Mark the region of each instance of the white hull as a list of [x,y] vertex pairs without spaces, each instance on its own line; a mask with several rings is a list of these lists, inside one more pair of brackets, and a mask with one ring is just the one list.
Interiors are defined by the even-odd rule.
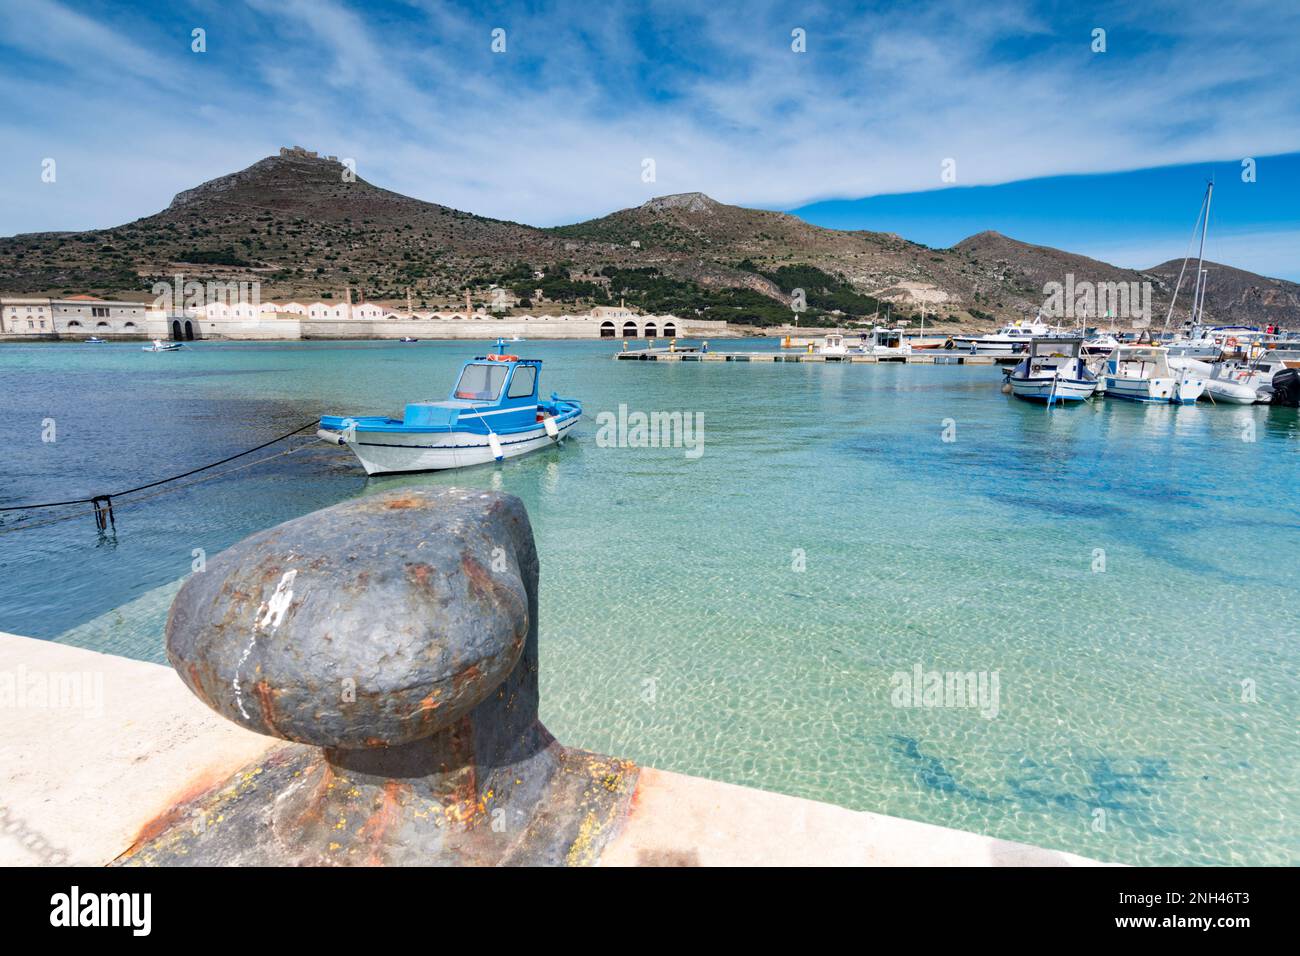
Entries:
[[1105,374],[1103,378],[1106,396],[1144,402],[1183,404],[1193,404],[1204,390],[1204,382],[1197,380],[1190,380],[1183,382],[1174,377],[1132,378]]
[[1183,358],[1195,360],[1208,360],[1212,361],[1219,356],[1221,349],[1216,345],[1171,344],[1167,346],[1169,358]]
[[1205,382],[1205,395],[1217,403],[1222,402],[1247,405],[1258,403],[1261,399],[1256,389],[1242,384],[1214,379]]
[[1168,362],[1172,368],[1185,370],[1203,380],[1205,386],[1203,396],[1217,403],[1244,404],[1254,404],[1262,400],[1258,390],[1259,385],[1265,384],[1261,375],[1251,371],[1235,372],[1231,366],[1221,364],[1217,365],[1183,357],[1171,357]]
[[[358,431],[355,440],[344,442],[362,464],[368,475],[453,469],[488,463],[496,459],[486,436],[467,432],[409,434]],[[565,422],[557,422],[559,435],[555,440],[547,435],[544,426],[518,434],[498,436],[504,458],[516,457],[558,443],[578,421],[579,416],[575,415]]]
[[1012,376],[1008,380],[1014,395],[1020,398],[1033,401],[1049,401],[1058,402],[1081,401],[1090,398],[1096,390],[1097,382],[1039,376],[1027,378],[1019,378]]
[[1019,354],[1027,350],[1029,346],[1029,341],[1006,341],[953,338],[957,349],[976,355],[1010,355]]

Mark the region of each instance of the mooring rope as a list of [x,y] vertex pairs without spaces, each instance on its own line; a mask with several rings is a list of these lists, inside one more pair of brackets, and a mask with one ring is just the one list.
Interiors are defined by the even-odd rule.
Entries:
[[[236,454],[182,473],[153,481],[116,493],[52,502],[4,506],[0,506],[0,512],[24,511],[84,504],[94,504],[97,524],[102,531],[106,523],[113,522],[113,500],[183,479],[233,461],[287,439],[315,426],[318,420],[314,420],[280,436]],[[141,503],[157,496],[230,474],[302,449],[296,448],[252,462],[182,485],[139,498],[126,504],[131,505]],[[7,528],[0,528],[0,532],[31,529],[45,526],[80,516],[73,514],[34,523],[26,522]]]

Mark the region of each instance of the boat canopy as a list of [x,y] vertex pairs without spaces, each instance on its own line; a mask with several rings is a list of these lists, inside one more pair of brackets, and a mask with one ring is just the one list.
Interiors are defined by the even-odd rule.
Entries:
[[1140,377],[1165,376],[1172,374],[1167,359],[1168,349],[1161,346],[1145,346],[1120,345],[1111,352],[1108,361],[1108,368],[1113,372],[1118,371],[1121,363],[1134,363],[1138,365],[1137,371]]
[[1037,337],[1032,340],[1029,351],[1031,357],[1076,357],[1080,354],[1083,344],[1083,339],[1078,337]]

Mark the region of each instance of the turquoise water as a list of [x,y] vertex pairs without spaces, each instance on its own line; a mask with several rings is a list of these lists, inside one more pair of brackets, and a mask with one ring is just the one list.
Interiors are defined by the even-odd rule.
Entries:
[[[514,492],[528,504],[542,559],[542,718],[561,740],[660,767],[1138,864],[1300,863],[1295,599],[1298,569],[1300,426],[1295,409],[1143,406],[1107,401],[1049,412],[1000,394],[995,367],[612,362],[612,342],[528,343],[516,347],[546,361],[541,387],[583,399],[590,414],[618,409],[703,413],[705,446],[697,459],[678,448],[598,447],[594,421],[564,447],[478,470],[368,480],[344,450],[299,439],[296,453],[117,512],[117,536],[98,538],[89,517],[19,532],[0,525],[0,628],[161,661],[161,627],[169,599],[200,547],[210,555],[253,531],[351,496],[407,485],[468,485]],[[175,355],[146,355],[136,346],[8,345],[0,351],[0,385],[7,400],[2,504],[113,490],[219,458],[330,412],[393,412],[409,399],[442,397],[471,346],[461,343],[198,344]],[[893,674],[922,670],[998,674],[996,717],[968,707],[895,707]],[[55,419],[57,441],[41,441],[45,418]]]

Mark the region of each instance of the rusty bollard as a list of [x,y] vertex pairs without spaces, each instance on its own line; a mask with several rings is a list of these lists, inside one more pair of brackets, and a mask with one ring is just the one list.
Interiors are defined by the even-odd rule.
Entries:
[[558,745],[538,719],[538,560],[526,511],[516,497],[474,489],[404,490],[355,499],[255,534],[219,555],[185,582],[172,606],[167,625],[167,654],[181,679],[207,706],[248,729],[289,741],[225,783],[176,808],[146,832],[119,862],[150,864],[582,864],[594,862],[626,811],[637,773],[631,763]]

